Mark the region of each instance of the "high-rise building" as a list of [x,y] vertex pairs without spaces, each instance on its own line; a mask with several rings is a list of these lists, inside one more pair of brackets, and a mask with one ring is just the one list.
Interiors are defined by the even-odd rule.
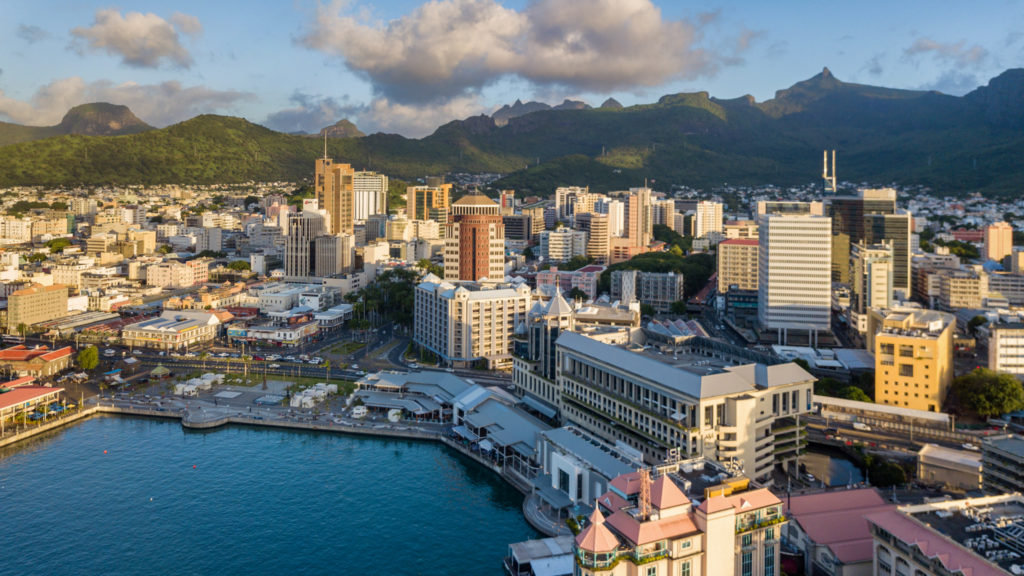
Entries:
[[652,307],[656,312],[663,313],[669,312],[672,304],[684,299],[684,275],[671,272],[664,273],[648,272],[640,272],[633,270],[616,270],[611,273],[611,296],[613,300],[619,300],[625,304],[631,303],[635,300]]
[[830,331],[831,305],[831,269],[832,226],[830,218],[810,215],[809,211],[805,213],[780,214],[767,212],[759,217],[758,318],[762,330],[777,332],[779,343],[787,343],[790,331],[807,331],[809,345],[816,346],[818,333]]
[[461,282],[456,284],[443,281],[430,274],[415,288],[414,343],[438,355],[443,363],[452,366],[469,366],[478,361],[486,361],[489,368],[510,367],[512,360],[513,336],[517,325],[525,320],[531,303],[530,288],[524,283],[512,284]]
[[500,191],[499,203],[502,215],[511,215],[515,213],[515,190],[509,189]]
[[595,202],[595,212],[608,215],[608,223],[609,237],[621,237],[624,233],[624,216],[625,208],[624,203],[620,200],[606,199]]
[[758,290],[758,240],[747,238],[734,238],[718,243],[718,291],[723,294],[728,292],[734,285],[738,290],[753,291]]
[[318,206],[326,211],[327,215],[326,223],[329,233],[336,234],[352,234],[354,225],[354,212],[353,181],[355,172],[349,164],[334,163],[332,159],[325,157],[316,161],[315,184],[316,199]]
[[587,241],[587,236],[586,232],[565,227],[550,231],[541,232],[539,247],[541,256],[546,260],[552,262],[565,262],[576,256],[581,256],[586,253]]
[[[869,308],[889,308],[893,297],[893,268],[892,247],[887,244],[868,245],[860,242],[851,246],[851,309],[857,316],[866,314]],[[858,329],[862,334],[867,328],[866,319],[862,325],[858,325]]]
[[[833,282],[849,283],[850,273],[850,246],[861,241],[871,244],[879,244],[889,240],[893,248],[894,289],[909,294],[909,261],[910,215],[904,214],[898,215],[896,207],[896,191],[890,188],[860,190],[857,196],[839,196],[828,199],[828,214],[832,219],[833,232],[832,277]],[[899,216],[890,220],[888,216]],[[869,216],[874,216],[869,223]]]
[[450,222],[445,227],[445,246],[444,257],[445,279],[450,281],[457,280],[479,280],[485,278],[496,280],[504,278],[504,244],[505,238],[504,225],[499,205],[485,196],[477,194],[464,197],[452,204]]
[[377,214],[387,214],[387,196],[389,184],[387,175],[369,171],[358,171],[353,174],[353,195],[354,199],[353,212],[354,221],[364,221],[372,215]]
[[533,216],[521,214],[503,215],[503,222],[505,229],[506,239],[515,240],[521,240],[531,244],[534,238]]
[[334,277],[352,272],[355,245],[353,235],[323,235],[314,238],[314,276],[319,277]]
[[286,278],[301,279],[315,276],[315,250],[314,243],[316,238],[327,234],[327,226],[325,216],[321,211],[305,210],[288,214],[288,233],[285,246],[284,270]]
[[412,186],[407,188],[407,195],[406,215],[411,220],[425,220],[432,219],[442,223],[447,221],[450,204],[450,196],[453,184],[439,184],[435,186]]
[[600,213],[577,214],[577,227],[587,234],[586,256],[594,262],[603,264],[608,262],[610,241],[608,225],[608,215]]
[[892,247],[893,275],[893,290],[903,298],[909,297],[911,293],[911,277],[910,264],[912,252],[910,245],[912,222],[912,218],[910,214],[904,211],[898,211],[894,214],[865,214],[864,219],[864,235],[862,239],[867,245],[887,244]]
[[712,233],[723,234],[723,208],[722,203],[710,201],[702,201],[697,204],[695,216],[694,229],[694,237],[699,238],[709,237]]
[[1008,255],[1012,254],[1013,250],[1013,229],[1011,225],[1005,222],[997,222],[986,227],[984,231],[984,242],[985,258],[991,260],[1000,261]]
[[869,309],[867,334],[868,348],[875,354],[875,403],[939,413],[953,379],[953,338],[956,322],[952,314],[906,306],[899,306],[885,310]]
[[630,241],[632,246],[648,246],[652,239],[651,200],[651,188],[641,187],[643,188],[631,188],[625,204],[625,212],[626,236]]
[[657,225],[664,225],[671,229],[675,230],[675,203],[672,199],[662,200],[655,199],[651,201],[651,218],[652,226]]
[[570,187],[557,187],[554,194],[555,200],[556,219],[567,219],[572,213],[572,197],[576,195],[589,193],[589,187],[570,186]]

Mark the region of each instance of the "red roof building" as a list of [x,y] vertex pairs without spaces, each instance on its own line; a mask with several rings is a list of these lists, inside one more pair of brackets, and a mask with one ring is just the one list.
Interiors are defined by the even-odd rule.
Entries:
[[23,376],[45,377],[54,375],[68,368],[71,362],[73,350],[70,346],[52,350],[46,346],[41,346],[30,348],[23,345],[17,345],[0,351],[0,368],[9,369]]
[[26,386],[14,389],[8,392],[0,393],[0,421],[8,420],[18,413],[31,412],[39,405],[56,401],[63,388]]

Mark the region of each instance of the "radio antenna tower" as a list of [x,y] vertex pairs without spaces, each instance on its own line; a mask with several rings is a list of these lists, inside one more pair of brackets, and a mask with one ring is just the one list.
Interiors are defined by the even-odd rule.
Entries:
[[327,131],[325,128],[324,133],[324,160],[326,161],[328,157],[327,146]]
[[836,162],[836,154],[835,150],[832,150],[831,168],[831,174],[830,176],[829,165],[828,150],[823,150],[823,172],[822,177],[825,182],[825,189],[830,190],[834,195],[837,189],[835,168]]

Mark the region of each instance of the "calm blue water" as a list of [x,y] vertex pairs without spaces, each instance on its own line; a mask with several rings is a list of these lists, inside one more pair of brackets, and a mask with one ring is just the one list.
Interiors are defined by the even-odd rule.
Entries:
[[97,417],[0,452],[0,515],[5,519],[0,554],[0,574],[62,573],[67,574],[499,574],[508,543],[539,536],[521,517],[522,496],[488,471],[436,444],[241,427],[231,427],[205,432],[185,431],[177,421]]

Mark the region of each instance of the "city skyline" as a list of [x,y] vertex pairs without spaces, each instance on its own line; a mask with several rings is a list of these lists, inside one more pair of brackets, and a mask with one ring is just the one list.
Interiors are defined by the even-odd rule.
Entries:
[[641,0],[614,3],[598,0],[561,5],[552,1],[445,0],[427,3],[403,2],[286,3],[248,12],[233,3],[180,2],[172,9],[155,2],[136,2],[118,7],[90,4],[58,7],[54,2],[15,2],[6,7],[8,28],[0,43],[12,57],[0,67],[0,120],[32,125],[55,125],[70,106],[99,100],[125,104],[150,125],[163,126],[203,113],[238,115],[280,131],[314,131],[347,117],[366,132],[383,131],[421,137],[447,121],[493,111],[518,99],[559,103],[565,98],[581,99],[594,107],[610,96],[627,105],[650,102],[667,93],[704,90],[721,99],[751,94],[759,101],[828,67],[843,81],[910,89],[933,89],[956,95],[968,92],[1024,59],[1024,34],[1014,31],[1024,15],[1024,4],[989,1],[964,14],[950,4],[902,3],[895,7],[879,5],[776,6],[734,1],[699,7]]

